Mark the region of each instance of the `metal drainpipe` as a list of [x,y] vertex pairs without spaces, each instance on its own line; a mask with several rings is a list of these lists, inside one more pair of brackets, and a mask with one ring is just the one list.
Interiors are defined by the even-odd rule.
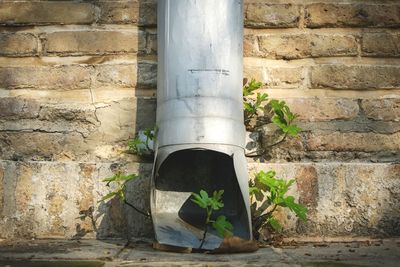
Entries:
[[[199,192],[202,188],[210,194],[215,190],[225,190],[223,197],[225,207],[215,215],[226,215],[234,227],[234,235],[247,239],[252,239],[249,200],[247,166],[244,154],[245,138],[245,130],[243,120],[242,87],[243,29],[243,0],[158,0],[158,78],[157,101],[157,135],[156,152],[151,191],[151,210],[156,238],[159,243],[185,247],[199,247],[205,220],[205,211],[196,206],[191,200],[191,192]],[[222,240],[211,228],[202,248],[209,249],[217,248]]]

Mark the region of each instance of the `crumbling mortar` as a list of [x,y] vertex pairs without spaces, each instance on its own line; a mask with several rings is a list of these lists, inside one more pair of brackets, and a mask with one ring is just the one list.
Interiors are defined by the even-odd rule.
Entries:
[[51,131],[40,129],[33,129],[15,130],[10,129],[2,130],[0,128],[0,133],[8,133],[8,132],[12,133],[17,132],[15,133],[20,133],[25,132],[23,133],[30,132],[48,133],[50,134],[55,133],[63,134],[67,134],[76,133],[81,135],[84,140],[86,138],[84,133],[77,130],[65,131]]
[[364,30],[362,30],[362,33],[360,35],[356,34],[354,36],[356,41],[357,47],[357,58],[360,59],[361,59],[362,55],[362,46]]
[[40,33],[38,36],[38,50],[40,50],[39,55],[40,56],[46,56],[47,54],[47,34],[45,33]]
[[299,29],[303,29],[306,28],[305,19],[305,7],[304,5],[300,5],[299,8],[300,9],[299,16],[298,27]]

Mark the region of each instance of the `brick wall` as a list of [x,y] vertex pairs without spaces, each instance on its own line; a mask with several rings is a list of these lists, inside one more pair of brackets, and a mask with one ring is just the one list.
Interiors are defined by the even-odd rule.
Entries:
[[[137,130],[153,126],[155,119],[156,57],[156,1],[123,0],[119,1],[1,1],[0,9],[0,238],[63,237],[98,237],[151,235],[151,223],[133,211],[115,202],[100,204],[96,203],[108,189],[99,180],[118,169],[140,172],[143,177],[129,188],[129,198],[144,206],[148,205],[148,184],[151,165],[125,153],[126,142]],[[245,0],[245,77],[256,78],[266,84],[263,88],[271,97],[285,99],[299,116],[298,122],[304,130],[301,135],[270,149],[260,158],[249,158],[250,171],[273,168],[283,177],[297,179],[297,187],[292,191],[310,210],[310,219],[305,225],[288,214],[280,214],[290,236],[398,235],[400,216],[400,54],[400,5],[399,1],[303,0]],[[265,148],[273,141],[275,129],[268,123],[259,126],[262,144]]]

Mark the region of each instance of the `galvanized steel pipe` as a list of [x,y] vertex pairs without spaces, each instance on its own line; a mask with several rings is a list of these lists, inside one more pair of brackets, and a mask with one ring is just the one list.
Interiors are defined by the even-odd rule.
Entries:
[[[188,183],[180,170],[173,170],[179,173],[172,178],[167,176],[173,171],[168,168],[180,168],[179,163],[188,158],[195,160],[204,159],[198,164],[193,165],[193,178],[199,172],[204,173],[199,164],[208,162],[210,158],[215,159],[210,163],[217,166],[220,159],[222,168],[229,168],[225,172],[227,177],[217,182],[219,187],[227,187],[225,201],[235,202],[229,207],[228,203],[226,212],[231,212],[233,220],[237,217],[235,234],[247,239],[251,237],[246,160],[244,156],[245,132],[243,117],[242,91],[243,25],[243,4],[241,0],[160,0],[158,4],[158,65],[156,158],[153,174],[151,207],[156,236],[158,242],[172,245],[197,247],[199,232],[189,225],[185,225],[178,217],[187,218],[183,206],[190,205],[187,201],[190,196],[190,190],[199,190],[200,185],[211,189],[217,186],[207,186],[204,181],[193,183],[193,189],[179,183]],[[219,245],[221,239],[211,235],[204,248],[213,249]],[[217,177],[203,178],[210,183]],[[209,170],[209,176],[216,176]],[[181,151],[180,157],[175,155]]]

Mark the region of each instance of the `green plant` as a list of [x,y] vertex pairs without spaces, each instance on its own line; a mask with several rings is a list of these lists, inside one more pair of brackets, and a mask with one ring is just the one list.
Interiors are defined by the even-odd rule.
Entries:
[[210,197],[206,191],[202,190],[198,193],[192,193],[192,201],[200,207],[206,210],[206,219],[204,225],[204,230],[203,235],[199,249],[201,249],[205,241],[206,236],[208,231],[209,223],[215,228],[217,232],[220,237],[231,236],[233,235],[232,231],[234,226],[228,221],[224,215],[219,215],[214,221],[212,218],[213,211],[216,211],[224,207],[224,205],[221,199],[224,192],[224,190],[214,191],[212,196]]
[[281,101],[274,99],[268,100],[268,94],[262,93],[257,92],[255,99],[254,97],[255,91],[261,88],[262,83],[255,80],[256,79],[251,79],[251,81],[247,83],[247,81],[243,87],[243,95],[244,115],[245,119],[244,120],[246,128],[250,130],[253,130],[250,124],[251,120],[259,116],[259,112],[267,112],[266,106],[270,108],[271,118],[271,122],[278,126],[283,134],[283,138],[277,143],[283,142],[288,135],[295,136],[302,130],[296,125],[292,122],[297,118],[297,114],[292,113],[289,107],[285,101]]
[[268,98],[268,95],[265,93],[257,93],[255,99],[252,96],[254,95],[255,91],[261,88],[262,84],[261,82],[257,82],[255,79],[251,79],[250,83],[245,84],[243,88],[243,97],[244,113],[244,117],[245,125],[249,128],[250,121],[257,116],[260,111],[264,113],[264,105]]
[[[147,128],[144,130],[139,132],[139,133],[135,138],[128,140],[128,151],[129,151],[134,154],[141,155],[150,154],[154,151],[153,150],[149,145],[150,141],[154,141],[155,137],[155,129]],[[143,135],[142,137],[141,133],[142,131]]]
[[[253,228],[253,235],[257,237],[261,229],[267,226],[277,231],[281,231],[283,227],[273,215],[278,206],[288,208],[296,214],[301,220],[306,220],[307,209],[303,206],[295,202],[294,196],[285,196],[290,187],[295,181],[293,180],[286,181],[275,177],[276,174],[273,170],[266,173],[261,171],[256,176],[254,180],[249,183],[250,188],[251,208]],[[298,115],[293,113],[285,101],[273,99],[269,100],[267,94],[263,93],[257,93],[254,99],[255,91],[261,88],[262,83],[252,79],[248,83],[246,78],[244,81],[243,94],[245,125],[248,130],[254,130],[254,127],[249,123],[259,116],[261,111],[265,114],[269,113],[271,118],[271,122],[278,127],[282,134],[282,138],[278,141],[268,146],[271,147],[277,145],[285,140],[288,136],[295,137],[302,129],[293,123]],[[254,197],[260,204],[254,203]]]
[[272,145],[276,145],[284,141],[288,135],[295,137],[302,129],[293,123],[293,122],[297,117],[298,115],[291,112],[290,108],[288,106],[285,101],[281,101],[273,99],[268,104],[271,108],[273,115],[271,120],[274,124],[278,126],[283,133],[283,138],[278,142]]
[[148,217],[150,216],[148,212],[145,212],[139,209],[135,206],[127,201],[126,198],[126,183],[130,181],[132,181],[138,178],[138,175],[134,174],[125,175],[125,174],[120,171],[118,171],[113,175],[102,180],[102,182],[106,182],[106,186],[110,187],[112,183],[113,185],[114,183],[114,190],[107,194],[98,201],[102,202],[112,198],[116,197],[123,203],[124,203],[143,215],[147,216]]
[[[254,181],[249,182],[251,202],[252,202],[251,209],[253,229],[253,235],[257,237],[261,228],[268,226],[277,231],[280,231],[284,228],[274,216],[274,212],[279,206],[289,209],[296,214],[297,217],[304,221],[307,219],[307,208],[300,204],[295,202],[295,197],[286,195],[289,189],[296,180],[285,180],[276,178],[276,171],[269,171],[267,172],[261,171],[256,174]],[[254,202],[254,198],[261,203],[259,206]]]

